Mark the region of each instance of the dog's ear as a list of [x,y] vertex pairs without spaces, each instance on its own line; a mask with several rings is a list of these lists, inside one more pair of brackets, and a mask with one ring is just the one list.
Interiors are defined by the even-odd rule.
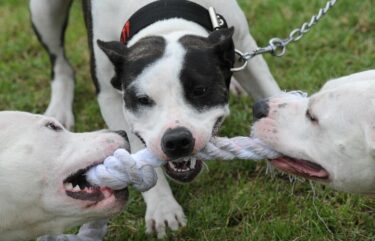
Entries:
[[123,44],[117,41],[105,42],[100,40],[96,40],[98,45],[108,57],[112,63],[116,66],[123,64],[125,55],[127,50],[127,47]]
[[208,39],[209,41],[214,47],[215,52],[217,53],[222,60],[224,60],[225,64],[230,64],[228,65],[233,66],[235,57],[234,45],[233,41],[234,27],[229,27],[231,28],[222,29],[214,31],[209,35]]
[[100,40],[96,40],[98,45],[108,57],[110,60],[114,65],[116,73],[116,75],[112,78],[111,83],[113,87],[121,91],[122,89],[122,84],[120,78],[119,78],[121,70],[122,70],[125,58],[125,55],[127,51],[127,47],[123,44],[119,42],[115,41],[109,42],[105,42]]

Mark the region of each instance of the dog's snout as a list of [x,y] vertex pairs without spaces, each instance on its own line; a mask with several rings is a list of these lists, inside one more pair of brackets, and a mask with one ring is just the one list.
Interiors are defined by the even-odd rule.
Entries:
[[113,132],[121,136],[125,141],[125,143],[129,143],[129,141],[128,136],[126,132],[122,130],[117,130],[119,131],[115,131]]
[[167,130],[162,138],[161,144],[163,152],[169,157],[175,159],[186,156],[190,155],[194,149],[195,141],[191,132],[187,129],[182,127],[177,127],[179,128],[171,129]]
[[260,100],[255,103],[253,107],[253,121],[256,121],[263,118],[268,116],[269,111],[269,107],[268,102],[267,100]]

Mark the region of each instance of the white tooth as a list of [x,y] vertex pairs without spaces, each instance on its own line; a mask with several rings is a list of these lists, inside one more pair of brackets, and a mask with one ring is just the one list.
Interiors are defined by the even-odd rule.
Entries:
[[68,190],[72,190],[73,188],[73,187],[72,183],[65,183],[64,186],[65,189]]
[[78,186],[80,185],[78,185],[74,187],[73,190],[74,191],[76,192],[81,191],[80,187]]
[[190,164],[190,168],[193,169],[195,168],[196,163],[196,159],[191,159]]
[[170,166],[172,170],[176,171],[178,169],[174,166],[173,162],[169,162],[169,166]]

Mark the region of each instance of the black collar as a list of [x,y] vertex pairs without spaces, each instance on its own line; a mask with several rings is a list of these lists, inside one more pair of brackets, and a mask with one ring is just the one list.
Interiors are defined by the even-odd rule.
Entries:
[[[212,23],[209,12],[207,9],[193,2],[186,0],[158,0],[147,5],[142,8],[132,15],[128,21],[125,24],[122,30],[121,37],[121,43],[126,44],[133,36],[146,27],[158,21],[163,20],[174,18],[180,18],[197,23],[203,27],[209,32],[211,32],[215,30]],[[227,28],[227,24],[224,18],[217,14],[217,17],[221,23],[219,28]]]

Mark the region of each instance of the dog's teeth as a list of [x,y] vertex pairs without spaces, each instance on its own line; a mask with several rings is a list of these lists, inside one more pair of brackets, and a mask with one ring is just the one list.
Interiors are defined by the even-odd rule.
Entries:
[[65,183],[64,186],[65,189],[68,190],[72,190],[73,188],[73,187],[72,183]]
[[169,165],[172,170],[177,171],[177,169],[174,165],[173,162],[169,162]]
[[190,164],[190,168],[193,169],[195,168],[196,163],[196,159],[191,159]]
[[74,187],[73,190],[73,191],[77,192],[81,191],[80,187],[78,186],[80,185],[78,185]]

